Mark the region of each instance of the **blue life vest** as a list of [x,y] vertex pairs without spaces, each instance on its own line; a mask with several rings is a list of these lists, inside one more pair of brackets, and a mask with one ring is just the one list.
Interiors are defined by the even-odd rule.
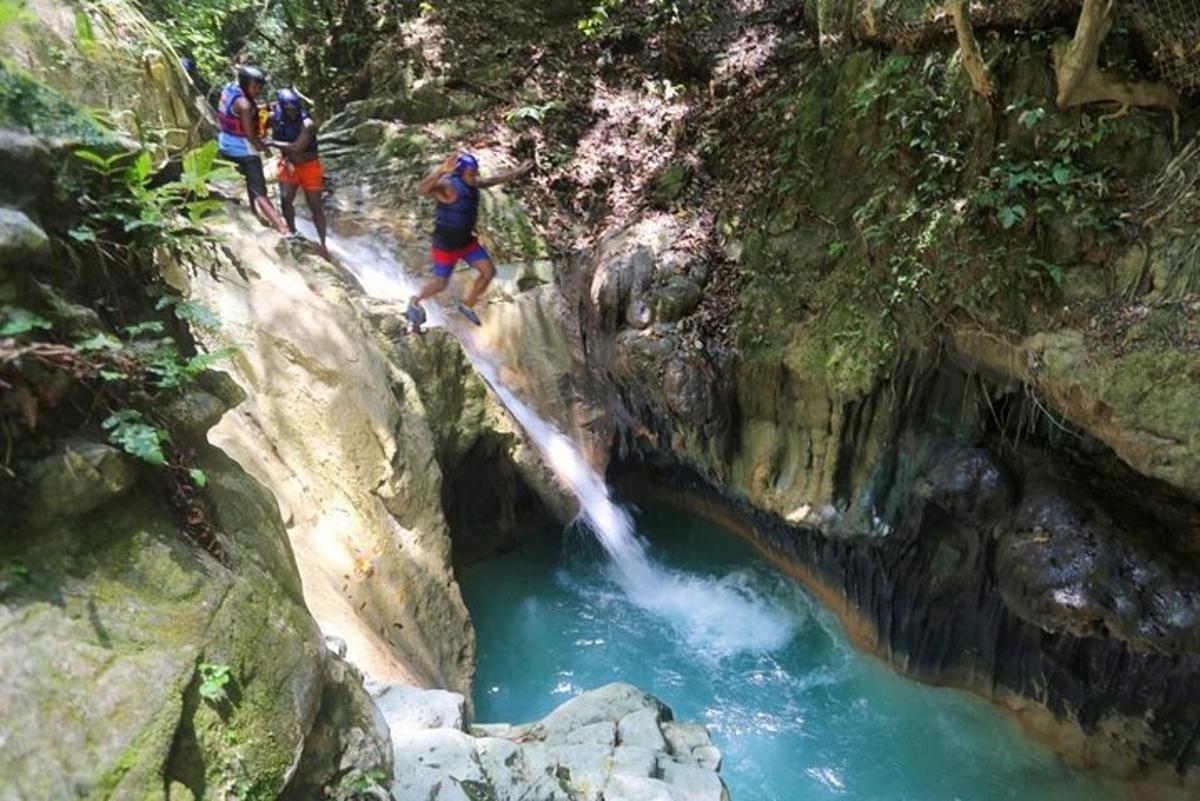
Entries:
[[238,99],[244,97],[250,102],[252,107],[256,109],[254,101],[245,94],[237,83],[229,83],[222,91],[217,110],[217,114],[220,130],[218,138],[219,150],[231,156],[237,157],[254,155],[241,120],[234,110],[234,105]]
[[[301,108],[299,116],[294,120],[287,117],[282,105],[278,105],[275,109],[272,121],[272,133],[275,140],[283,142],[293,142],[298,139],[304,128],[305,122],[310,116],[306,109]],[[318,152],[317,138],[315,134],[304,152],[314,154]]]
[[479,202],[479,188],[468,185],[458,174],[447,177],[456,192],[456,199],[449,203],[438,202],[436,211],[435,224],[437,228],[446,228],[469,232],[473,230],[477,222]]

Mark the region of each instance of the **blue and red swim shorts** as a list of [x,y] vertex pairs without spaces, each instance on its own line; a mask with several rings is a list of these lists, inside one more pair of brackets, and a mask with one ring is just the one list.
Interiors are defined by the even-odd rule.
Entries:
[[439,246],[436,240],[432,244],[431,253],[433,274],[439,278],[448,278],[453,272],[455,266],[459,260],[464,260],[470,264],[481,260],[490,259],[488,252],[476,239],[472,239],[467,245],[456,249],[445,249]]

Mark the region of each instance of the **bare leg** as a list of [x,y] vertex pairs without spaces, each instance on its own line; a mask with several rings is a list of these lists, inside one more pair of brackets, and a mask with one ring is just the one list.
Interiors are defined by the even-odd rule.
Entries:
[[255,208],[266,218],[279,234],[286,236],[290,234],[290,231],[278,212],[267,196],[259,196],[255,201]]
[[280,204],[283,216],[291,233],[296,233],[294,200],[298,189],[297,185],[280,182]]
[[322,253],[327,256],[328,252],[326,248],[327,223],[320,191],[311,191],[305,190],[306,201],[310,210],[314,224],[317,230]]
[[479,273],[463,301],[467,307],[474,307],[494,277],[495,269],[490,259],[485,258],[470,263]]
[[449,277],[435,277],[428,281],[418,294],[413,299],[418,303],[443,291],[447,286],[449,281]]

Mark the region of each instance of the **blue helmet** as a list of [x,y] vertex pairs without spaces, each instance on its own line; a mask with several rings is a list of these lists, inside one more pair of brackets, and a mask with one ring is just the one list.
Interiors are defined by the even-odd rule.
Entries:
[[478,171],[479,167],[477,159],[469,153],[464,152],[459,154],[456,163],[455,174],[461,175],[468,170],[474,170]]
[[293,89],[289,88],[282,88],[277,91],[277,101],[282,106],[287,106],[302,107],[302,100],[298,93]]

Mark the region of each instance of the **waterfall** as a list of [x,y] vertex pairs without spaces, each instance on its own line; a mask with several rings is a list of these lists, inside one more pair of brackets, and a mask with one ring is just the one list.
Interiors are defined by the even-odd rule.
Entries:
[[[429,325],[445,327],[455,333],[477,373],[484,379],[538,449],[546,463],[579,501],[581,518],[595,534],[611,560],[617,582],[634,603],[668,620],[693,646],[717,657],[740,652],[774,650],[790,640],[797,623],[792,614],[778,608],[736,580],[695,577],[668,570],[652,562],[629,514],[613,501],[608,486],[569,438],[541,418],[500,379],[500,366],[477,340],[474,328],[465,322],[450,320],[436,302],[425,303]],[[418,289],[403,267],[398,243],[382,234],[358,236],[329,236],[328,248],[355,276],[369,295],[384,299],[406,302]]]

